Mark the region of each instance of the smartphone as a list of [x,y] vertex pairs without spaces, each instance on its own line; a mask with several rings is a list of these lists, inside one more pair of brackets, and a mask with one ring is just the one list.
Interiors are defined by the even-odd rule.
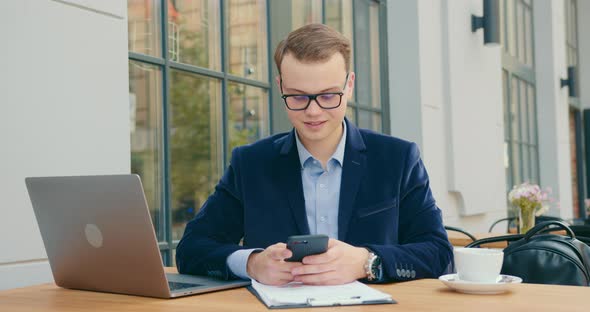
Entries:
[[294,262],[301,262],[304,257],[311,255],[319,254],[323,253],[327,251],[329,237],[326,235],[300,235],[296,236],[290,236],[287,241],[287,248],[292,251],[293,254],[291,258],[285,259],[285,261]]

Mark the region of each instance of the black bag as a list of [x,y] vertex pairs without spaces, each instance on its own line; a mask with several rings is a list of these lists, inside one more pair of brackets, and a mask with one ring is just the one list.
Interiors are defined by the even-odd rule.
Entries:
[[[510,235],[481,239],[469,244],[465,247],[475,247],[486,243],[506,241],[510,244],[504,250],[504,259],[501,273],[521,277],[527,283],[590,286],[590,246],[577,239],[574,233],[565,223],[558,221],[546,221],[538,224],[524,235],[520,234]],[[550,229],[564,229],[568,236],[549,234],[540,234],[549,226],[555,226]]]

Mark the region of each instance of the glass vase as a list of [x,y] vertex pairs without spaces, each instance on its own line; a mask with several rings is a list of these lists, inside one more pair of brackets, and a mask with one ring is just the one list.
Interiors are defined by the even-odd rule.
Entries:
[[525,205],[527,206],[523,206],[519,207],[519,232],[520,234],[524,234],[533,227],[534,227],[535,223],[535,207],[530,205]]

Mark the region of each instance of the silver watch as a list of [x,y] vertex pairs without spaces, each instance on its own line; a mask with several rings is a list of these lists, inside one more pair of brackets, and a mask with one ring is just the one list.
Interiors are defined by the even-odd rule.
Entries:
[[382,273],[381,265],[381,261],[380,257],[373,252],[369,250],[369,255],[364,267],[366,275],[366,279],[369,281],[373,281],[378,280],[381,278],[381,271]]

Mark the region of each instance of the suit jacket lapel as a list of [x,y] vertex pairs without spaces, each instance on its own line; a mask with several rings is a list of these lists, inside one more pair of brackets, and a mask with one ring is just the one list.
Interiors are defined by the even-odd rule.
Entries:
[[295,133],[293,129],[288,135],[277,140],[275,143],[280,150],[279,155],[275,163],[275,171],[278,176],[279,185],[287,195],[293,218],[301,235],[309,234],[310,233],[306,215],[306,211],[301,176],[301,167],[295,141]]
[[366,147],[358,129],[346,119],[347,125],[347,137],[343,162],[340,195],[338,221],[338,239],[342,241],[346,240],[346,236],[348,231],[348,226],[353,213],[355,201],[359,186],[366,168],[366,156],[363,152],[365,151]]

